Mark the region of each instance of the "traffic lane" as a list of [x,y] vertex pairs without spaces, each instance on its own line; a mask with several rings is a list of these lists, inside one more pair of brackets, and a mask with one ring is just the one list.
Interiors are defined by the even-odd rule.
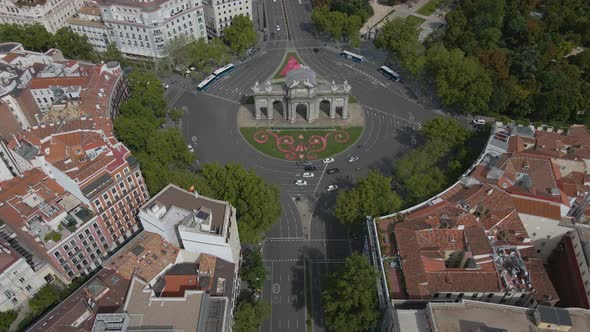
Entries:
[[304,268],[303,261],[299,262],[266,262],[267,274],[268,278],[263,289],[263,297],[271,306],[271,315],[270,320],[263,323],[262,331],[300,331],[305,329],[305,292],[301,291],[304,289]]
[[273,225],[270,231],[265,234],[266,238],[303,238],[303,229],[300,214],[291,197],[282,190],[280,200],[282,212],[278,222]]
[[235,101],[239,101],[254,85],[256,81],[263,82],[268,79],[279,65],[284,55],[285,49],[263,50],[258,54],[242,65],[237,66],[235,70],[212,84],[204,93],[219,96]]
[[339,56],[338,54],[327,49],[322,49],[317,53],[310,49],[304,49],[299,52],[304,62],[317,72],[320,77],[329,81],[333,80],[341,82],[347,80],[352,88],[352,94],[363,104],[378,110],[398,115],[404,119],[408,120],[413,117],[416,121],[423,122],[437,115],[431,110],[427,110],[406,94],[402,85],[387,79],[377,72],[377,66],[372,67],[368,64],[359,64]]
[[[287,40],[287,32],[286,21],[284,16],[282,0],[266,0],[267,16],[268,22],[268,26],[269,40]],[[280,30],[277,30],[277,26],[279,26]]]
[[266,238],[263,243],[264,262],[297,262],[303,257],[314,262],[320,262],[324,261],[331,262],[341,261],[350,255],[350,244],[345,232],[340,238],[332,239],[312,239],[312,240],[285,238]]
[[285,9],[289,20],[288,22],[293,40],[298,40],[313,39],[314,37],[313,33],[314,29],[311,19],[311,13],[312,7],[311,0],[285,0]]

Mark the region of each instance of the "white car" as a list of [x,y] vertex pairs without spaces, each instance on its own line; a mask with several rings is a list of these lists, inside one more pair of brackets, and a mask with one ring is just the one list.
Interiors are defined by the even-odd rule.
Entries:
[[295,185],[301,186],[305,186],[307,185],[307,181],[303,180],[297,180],[293,183],[295,183]]
[[187,147],[190,152],[194,152],[194,150],[192,146],[193,145],[188,144],[190,145],[187,145]]
[[325,164],[329,164],[334,162],[334,159],[332,158],[326,158],[321,161]]
[[281,26],[277,25],[277,31],[280,31],[280,27]]
[[477,126],[481,126],[485,125],[486,121],[483,119],[474,119],[472,122],[472,124]]
[[168,89],[169,87],[169,85],[164,83],[165,84],[162,84],[165,89]]
[[307,178],[312,178],[314,177],[314,173],[312,172],[304,172],[302,176],[302,177]]
[[327,189],[328,192],[337,190],[338,188],[338,186],[336,185],[329,185],[328,184]]
[[357,161],[360,158],[357,156],[351,156],[346,160],[350,163]]

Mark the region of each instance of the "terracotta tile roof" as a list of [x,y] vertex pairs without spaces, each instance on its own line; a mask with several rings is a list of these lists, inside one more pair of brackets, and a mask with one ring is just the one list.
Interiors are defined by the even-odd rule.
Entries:
[[16,99],[29,123],[32,126],[38,123],[37,118],[41,113],[29,89],[27,88],[20,93]]
[[541,304],[545,304],[554,305],[559,300],[559,296],[540,258],[536,254],[535,248],[531,246],[531,247],[520,250],[520,254],[526,262],[526,267],[530,276],[531,284],[535,290],[535,299]]
[[0,241],[0,248],[2,248],[2,251],[0,251],[0,273],[2,273],[9,268],[17,261],[22,257],[15,252],[5,241],[1,240]]
[[13,60],[14,60],[21,56],[20,55],[16,53],[9,53],[2,58],[1,59],[2,61],[8,64],[11,64]]
[[7,140],[9,140],[13,134],[17,134],[22,131],[21,127],[16,119],[12,114],[7,104],[0,104],[0,119],[3,119],[0,122],[0,136]]
[[100,8],[94,4],[90,4],[92,5],[86,5],[81,7],[78,11],[81,14],[96,16],[100,16]]
[[30,83],[30,89],[46,89],[52,86],[60,86],[64,87],[71,86],[85,86],[87,81],[87,77],[81,76],[83,77],[51,77],[53,78],[37,77],[33,78]]

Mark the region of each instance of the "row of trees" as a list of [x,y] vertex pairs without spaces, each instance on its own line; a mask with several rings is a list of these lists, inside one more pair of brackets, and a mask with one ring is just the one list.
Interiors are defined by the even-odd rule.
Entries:
[[0,24],[0,40],[18,42],[22,44],[24,48],[35,51],[44,52],[51,48],[56,48],[61,50],[65,58],[72,59],[79,59],[89,61],[96,61],[102,59],[101,55],[94,51],[86,36],[76,34],[68,27],[61,28],[54,34],[49,33],[42,24],[37,23],[32,25]]
[[343,37],[352,46],[357,48],[360,44],[359,30],[369,17],[373,15],[373,10],[368,0],[313,0],[312,20],[318,32],[329,34],[332,40],[341,41]]
[[590,47],[590,2],[582,0],[558,0],[547,3],[531,0],[526,1],[488,0],[469,0],[460,2],[458,6],[446,16],[448,26],[442,34],[436,34],[423,46],[418,40],[419,28],[408,20],[399,18],[386,23],[375,41],[376,46],[390,51],[392,60],[419,79],[434,79],[438,95],[443,104],[463,112],[500,114],[515,118],[563,123],[585,120],[590,102],[590,55],[588,50],[577,54],[577,46]]
[[129,148],[139,161],[149,192],[153,195],[170,183],[186,188],[193,186],[202,194],[218,199],[229,201],[237,210],[238,225],[242,242],[250,243],[258,241],[263,233],[270,229],[281,214],[278,189],[267,184],[252,171],[247,171],[239,164],[229,164],[224,166],[217,164],[204,164],[198,175],[194,172],[193,165],[196,156],[189,151],[179,129],[175,127],[162,129],[162,125],[167,118],[176,117],[177,110],[170,110],[167,106],[161,81],[152,73],[135,70],[128,77],[132,96],[121,106],[120,113],[114,120],[114,125],[118,138]]

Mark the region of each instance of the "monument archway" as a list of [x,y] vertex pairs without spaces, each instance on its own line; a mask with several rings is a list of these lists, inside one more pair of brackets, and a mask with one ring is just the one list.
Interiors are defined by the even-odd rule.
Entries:
[[303,103],[298,103],[296,106],[296,115],[300,116],[306,121],[310,120],[309,119],[309,109],[307,105]]
[[284,104],[282,100],[274,100],[272,103],[272,107],[273,109],[277,114],[278,117],[279,115],[284,118],[288,117],[287,116],[286,111],[284,108]]

